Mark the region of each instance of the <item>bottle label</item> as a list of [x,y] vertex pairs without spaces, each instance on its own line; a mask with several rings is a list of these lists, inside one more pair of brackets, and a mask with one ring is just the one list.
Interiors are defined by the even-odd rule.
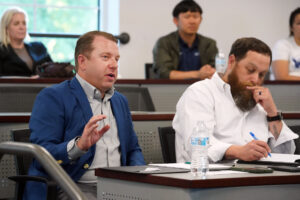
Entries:
[[208,145],[208,137],[206,138],[193,138],[191,139],[191,143],[194,147],[194,145],[199,145],[204,146]]
[[198,144],[200,140],[199,139],[201,138],[191,138],[191,143],[194,147],[194,145],[198,145]]
[[226,64],[226,63],[225,59],[219,58],[217,58],[216,61],[216,65],[218,65],[225,66]]
[[199,141],[201,141],[200,145],[202,146],[206,146],[208,141],[207,142],[207,138],[201,138],[201,140]]

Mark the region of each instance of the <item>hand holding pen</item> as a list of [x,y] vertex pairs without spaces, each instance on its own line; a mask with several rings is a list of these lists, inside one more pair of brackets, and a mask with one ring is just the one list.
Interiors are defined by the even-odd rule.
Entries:
[[239,159],[245,161],[254,161],[259,160],[264,157],[267,157],[269,153],[271,150],[269,146],[265,141],[259,140],[258,139],[253,133],[253,137],[251,133],[250,132],[251,137],[255,140],[252,140],[244,145],[232,145],[226,150],[225,154],[225,158],[230,159]]
[[[258,139],[253,132],[248,133],[251,135],[254,140],[258,140]],[[272,157],[271,156],[270,151],[269,153],[268,151],[268,156]]]

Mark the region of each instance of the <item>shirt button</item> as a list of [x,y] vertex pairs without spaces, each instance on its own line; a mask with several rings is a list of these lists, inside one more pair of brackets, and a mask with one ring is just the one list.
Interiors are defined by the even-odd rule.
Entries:
[[90,168],[89,167],[89,164],[84,164],[83,168],[86,169]]
[[64,162],[61,160],[57,160],[58,165],[59,164],[62,164]]

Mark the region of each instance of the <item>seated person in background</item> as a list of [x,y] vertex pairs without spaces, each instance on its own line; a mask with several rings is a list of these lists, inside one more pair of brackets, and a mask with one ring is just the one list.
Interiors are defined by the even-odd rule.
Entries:
[[[134,165],[144,165],[145,163],[133,126],[127,100],[123,95],[114,90],[114,84],[117,78],[118,62],[120,56],[116,38],[112,35],[104,32],[92,31],[81,36],[77,42],[75,50],[75,62],[77,74],[72,80],[65,81],[57,85],[44,89],[37,97],[33,108],[29,125],[31,132],[31,142],[44,146],[78,185],[86,195],[88,199],[96,199],[96,177],[94,173],[96,168],[102,167],[106,167]],[[46,188],[43,184],[34,182],[28,182],[26,188],[25,193],[26,199],[45,199]],[[29,170],[29,175],[48,176],[38,162],[34,161]],[[59,199],[63,199],[67,196],[63,191],[59,191]]]
[[184,0],[175,6],[173,13],[173,21],[178,30],[160,38],[156,43],[153,50],[153,67],[155,71],[157,71],[159,78],[180,79],[201,79],[210,78],[215,71],[214,64],[215,66],[215,56],[218,52],[215,41],[209,38],[196,33],[202,20],[202,9],[197,3],[191,0]]
[[285,39],[279,40],[275,45],[273,49],[273,55],[272,70],[276,80],[300,80],[300,7],[291,12],[289,23],[290,29],[290,37]]
[[52,61],[46,49],[43,44],[39,42],[35,42],[25,43],[24,40],[27,34],[27,15],[23,9],[17,8],[10,8],[5,11],[1,18],[0,39],[0,76],[29,76],[36,75],[36,67],[41,64],[45,62]]
[[[255,38],[242,38],[235,41],[232,46],[228,60],[228,66],[224,75],[215,73],[211,79],[202,80],[190,86],[184,93],[180,99],[176,107],[176,113],[173,122],[173,127],[176,132],[176,156],[177,162],[183,162],[190,161],[191,150],[189,144],[189,138],[198,121],[204,121],[210,132],[210,146],[208,150],[209,159],[214,162],[224,159],[239,159],[247,161],[257,160],[267,156],[269,152],[282,153],[294,153],[295,149],[294,139],[299,137],[289,129],[281,119],[269,89],[262,86],[266,73],[268,72],[271,61],[271,50],[266,44]],[[253,140],[249,132],[253,132],[259,140]]]

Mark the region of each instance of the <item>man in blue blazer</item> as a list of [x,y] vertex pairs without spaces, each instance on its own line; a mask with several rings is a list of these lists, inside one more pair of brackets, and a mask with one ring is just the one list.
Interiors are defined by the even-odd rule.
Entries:
[[[144,165],[145,163],[133,126],[127,100],[123,95],[114,90],[113,86],[117,78],[119,53],[116,39],[110,34],[104,32],[92,31],[81,36],[77,42],[75,52],[75,62],[77,74],[73,79],[45,89],[37,96],[32,113],[29,126],[31,130],[31,142],[41,145],[46,148],[77,184],[89,199],[96,199],[96,177],[94,174],[94,168],[110,166]],[[28,182],[24,194],[24,199],[45,199],[46,191],[46,186],[42,183],[32,182]],[[46,173],[38,162],[34,161],[29,170],[29,174],[48,177]],[[69,199],[63,191],[59,190],[59,199]]]

